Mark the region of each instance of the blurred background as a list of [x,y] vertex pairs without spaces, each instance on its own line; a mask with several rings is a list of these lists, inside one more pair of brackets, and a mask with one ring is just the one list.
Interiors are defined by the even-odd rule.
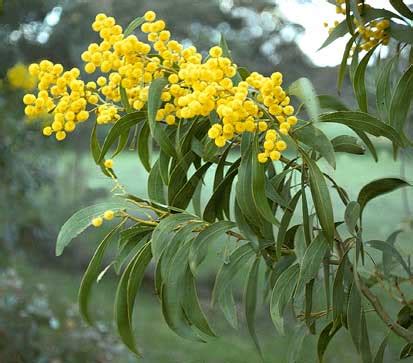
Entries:
[[[312,80],[319,94],[337,95],[336,84],[337,69],[343,49],[343,40],[317,53],[327,34],[322,21],[333,22],[336,18],[334,6],[323,0],[306,1],[244,0],[154,0],[148,1],[120,0],[4,0],[0,16],[0,324],[0,363],[29,362],[136,362],[135,358],[119,343],[112,322],[112,307],[116,277],[114,272],[108,272],[95,291],[94,310],[97,323],[93,329],[81,323],[76,304],[77,288],[94,248],[105,233],[105,228],[90,231],[77,238],[59,259],[54,254],[54,243],[60,227],[69,216],[79,209],[108,196],[113,185],[112,181],[104,177],[89,155],[90,121],[61,143],[42,137],[39,124],[28,121],[24,116],[21,97],[34,86],[25,68],[29,64],[45,58],[62,63],[65,67],[80,66],[80,53],[97,37],[90,27],[96,13],[103,12],[113,15],[123,27],[149,9],[154,10],[166,21],[175,38],[186,45],[193,44],[203,51],[217,43],[221,33],[225,35],[236,63],[265,74],[278,70],[284,74],[286,85],[303,75]],[[215,363],[258,362],[258,357],[244,329],[235,332],[225,325],[219,327],[220,337],[207,344],[195,344],[176,337],[166,326],[152,290],[152,277],[149,273],[145,281],[136,312],[137,335],[144,354],[143,362]],[[354,198],[365,183],[379,177],[401,176],[413,182],[412,152],[406,149],[398,161],[393,161],[390,146],[377,139],[380,161],[375,164],[370,155],[359,156],[339,154],[337,170],[330,171]],[[373,201],[366,219],[367,238],[383,239],[396,229],[403,228],[399,241],[401,248],[411,235],[413,196],[412,191],[400,191]],[[131,192],[141,196],[146,194],[146,173],[139,163],[136,151],[130,150],[116,159],[116,171],[123,185]],[[277,336],[271,325],[267,309],[263,307],[258,317],[258,333],[264,344],[264,352],[276,362],[283,362],[287,360],[289,339]],[[327,354],[327,362],[359,362],[348,338],[338,334]],[[316,362],[315,339],[307,337],[299,362]],[[211,265],[202,278],[201,296],[207,301],[212,286],[215,267]],[[347,79],[340,97],[343,102],[353,107],[351,87]],[[375,347],[386,329],[374,320],[373,343]],[[395,339],[386,356],[389,362],[395,362],[400,342]],[[375,71],[373,66],[367,80],[369,87],[373,88]],[[325,132],[333,136],[342,130],[330,126]],[[374,1],[374,6],[387,5],[388,1]]]

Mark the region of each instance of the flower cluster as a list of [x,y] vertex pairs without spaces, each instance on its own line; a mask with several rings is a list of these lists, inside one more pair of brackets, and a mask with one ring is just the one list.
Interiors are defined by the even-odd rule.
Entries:
[[36,79],[32,76],[30,74],[26,65],[19,63],[17,63],[7,71],[7,78],[8,82],[12,88],[28,91],[32,89],[36,86]]
[[[42,130],[45,136],[55,133],[57,140],[63,140],[68,132],[72,132],[78,123],[88,120],[90,112],[95,112],[97,125],[116,122],[126,111],[120,94],[124,91],[129,106],[135,110],[146,110],[150,84],[156,79],[164,77],[168,81],[161,95],[162,104],[156,115],[156,120],[170,126],[188,120],[196,122],[198,118],[207,117],[214,113],[218,116],[218,121],[211,126],[208,135],[219,148],[245,132],[266,132],[266,146],[258,161],[277,160],[280,152],[286,148],[286,143],[280,139],[298,122],[288,96],[282,87],[282,75],[278,71],[267,77],[254,71],[245,80],[241,80],[236,66],[220,46],[210,48],[208,56],[204,57],[194,46],[186,47],[172,39],[164,21],[158,20],[153,10],[144,14],[140,28],[145,38],[130,34],[125,34],[121,26],[116,23],[115,19],[99,13],[92,25],[92,29],[99,34],[100,42],[90,44],[80,57],[85,62],[84,71],[89,74],[98,73],[95,80],[87,83],[79,79],[80,71],[76,68],[66,72],[61,65],[45,60],[30,66],[30,73],[38,79],[38,95],[28,94],[23,98],[28,116],[36,116],[44,112],[53,113],[53,123]],[[268,147],[272,141],[274,146]]]
[[[368,51],[374,47],[378,44],[388,45],[390,39],[390,35],[388,31],[390,26],[390,22],[388,19],[374,20],[361,24],[357,18],[354,19],[355,30],[359,33],[361,40],[359,47],[363,50]],[[346,4],[345,0],[336,0],[336,13],[342,15],[346,16]],[[338,21],[335,21],[333,26],[331,28],[326,21],[324,24],[328,29],[330,34],[339,23]],[[359,2],[358,6],[361,8],[361,13],[370,6],[364,3]]]
[[111,220],[115,217],[115,212],[111,210],[107,210],[101,215],[97,216],[92,219],[91,224],[95,227],[100,227],[103,223],[104,220],[110,221]]

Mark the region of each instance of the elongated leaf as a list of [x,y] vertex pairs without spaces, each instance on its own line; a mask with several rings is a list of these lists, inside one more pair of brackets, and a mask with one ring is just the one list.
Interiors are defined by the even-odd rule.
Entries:
[[343,320],[343,316],[345,313],[345,301],[344,280],[344,276],[347,262],[347,258],[342,258],[339,266],[337,269],[333,284],[333,318],[335,326],[341,325]]
[[287,363],[294,363],[298,362],[299,357],[303,347],[304,340],[307,334],[307,329],[304,327],[306,326],[302,326],[297,328],[289,342],[287,353]]
[[389,122],[389,114],[390,104],[392,97],[392,93],[391,76],[394,65],[398,58],[399,57],[395,56],[390,60],[383,66],[382,66],[376,82],[376,101],[377,109],[379,113],[382,120],[387,123]]
[[130,104],[129,101],[125,88],[120,85],[119,88],[121,99],[121,101],[122,105],[127,113],[129,113],[133,112],[133,109]]
[[317,345],[317,350],[319,362],[322,363],[324,362],[324,355],[327,349],[328,345],[334,336],[338,331],[341,327],[341,325],[338,325],[334,327],[334,322],[330,322],[322,331],[319,337]]
[[343,152],[351,154],[361,155],[365,154],[365,149],[358,141],[358,139],[352,136],[346,135],[340,135],[331,140],[331,142],[333,146],[335,152]]
[[393,245],[384,241],[378,240],[372,240],[367,242],[367,245],[383,252],[383,254],[386,253],[393,256],[400,264],[404,269],[408,275],[408,276],[412,276],[412,272],[411,272],[409,267],[402,257],[401,255]]
[[366,89],[365,80],[365,74],[368,63],[371,57],[376,49],[378,45],[374,46],[362,59],[358,65],[355,72],[353,84],[355,94],[360,110],[367,113],[368,111],[368,106]]
[[290,301],[292,297],[298,280],[299,272],[299,264],[293,264],[281,273],[276,282],[272,291],[271,299],[270,304],[270,312],[272,320],[278,332],[283,335],[284,334],[283,319],[283,314],[286,306]]
[[203,341],[199,336],[192,328],[187,318],[183,309],[183,302],[185,291],[190,287],[186,286],[185,274],[188,268],[187,261],[190,240],[189,242],[182,244],[170,265],[170,273],[166,276],[166,280],[162,286],[161,294],[162,310],[164,318],[168,325],[177,335],[189,340],[196,341]]
[[196,288],[195,281],[194,277],[188,268],[185,275],[185,284],[186,288],[183,299],[183,308],[188,319],[192,323],[201,331],[205,334],[212,336],[216,336],[214,332],[211,328],[209,323],[201,307],[197,294]]
[[306,78],[300,78],[291,84],[288,89],[288,94],[294,96],[298,97],[304,105],[307,113],[311,121],[316,122],[318,121],[318,117],[320,113],[320,107],[316,92],[310,80]]
[[361,315],[361,308],[362,310],[361,302],[361,298],[358,290],[354,282],[351,287],[349,296],[348,300],[347,311],[347,326],[354,344],[357,350],[359,351],[360,347],[361,325],[360,321]]
[[159,109],[162,102],[161,99],[161,95],[165,86],[168,84],[167,80],[163,78],[158,78],[153,80],[149,88],[148,95],[148,100],[147,104],[148,110],[148,121],[152,137],[153,137],[163,151],[170,156],[175,157],[176,155],[176,151],[174,147],[167,134],[160,123],[156,121],[156,114]]
[[390,31],[391,37],[399,41],[400,42],[409,44],[413,44],[413,28],[410,26],[405,25],[396,23],[391,21],[390,24]]
[[409,19],[413,20],[413,13],[409,8],[404,2],[403,0],[390,0],[390,2],[394,9],[400,13],[400,14]]
[[[392,261],[393,257],[391,253],[386,253],[388,252],[383,251],[382,262],[383,266],[383,270],[385,277],[388,277],[392,266]],[[403,231],[399,229],[390,234],[388,238],[386,239],[386,243],[387,243],[394,247],[395,244],[398,236],[398,235]]]
[[362,310],[361,318],[360,347],[360,354],[362,358],[363,363],[372,363],[372,354],[370,344],[366,319],[364,310],[363,312]]
[[196,170],[196,171],[191,177],[179,191],[174,198],[171,205],[182,209],[186,209],[193,196],[196,189],[209,167],[213,164],[211,163],[206,163]]
[[330,165],[335,169],[336,165],[335,155],[333,145],[325,134],[318,128],[311,124],[298,129],[292,133],[297,136],[297,139],[310,147],[314,150],[320,153],[321,156],[325,158]]
[[308,168],[308,172],[310,184],[310,188],[316,212],[325,236],[328,243],[332,244],[334,237],[334,219],[331,199],[326,182],[322,173],[316,164],[306,153],[302,152],[301,154]]
[[297,292],[300,293],[300,289],[308,282],[316,277],[321,267],[322,262],[330,246],[321,232],[310,244],[307,248],[303,257],[302,263],[300,267],[299,283],[298,285]]
[[129,319],[130,323],[127,327],[131,330],[127,334],[133,336],[133,332],[132,328],[134,304],[136,296],[143,279],[145,271],[152,258],[151,248],[150,243],[148,243],[142,247],[142,248],[134,261],[129,274],[127,284],[127,312]]
[[90,141],[90,147],[91,153],[96,164],[99,165],[101,170],[103,174],[110,178],[114,178],[112,177],[116,175],[112,169],[108,169],[104,166],[104,162],[103,161],[99,162],[99,158],[101,151],[101,147],[98,139],[96,130],[97,128],[97,124],[95,123],[92,130]]
[[349,31],[348,26],[346,20],[344,20],[338,24],[329,35],[322,45],[319,49],[320,50],[324,48],[335,41],[336,40],[342,37],[348,33]]
[[352,36],[348,41],[344,50],[339,70],[338,74],[337,83],[337,89],[340,93],[341,92],[342,86],[346,72],[347,68],[347,61],[352,47],[355,41],[358,36],[358,33],[357,33],[352,35]]
[[327,122],[331,122],[343,124],[357,131],[363,131],[375,136],[383,136],[387,138],[397,145],[401,145],[402,143],[400,136],[396,130],[392,127],[382,122],[376,118],[366,113],[361,112],[347,111],[339,111],[320,115],[320,121]]
[[189,222],[194,220],[194,216],[189,214],[181,213],[179,214],[173,214],[161,220],[154,230],[152,236],[152,244],[151,242],[152,249],[152,253],[157,264],[164,250],[171,240],[174,234],[176,228],[181,225]]
[[127,114],[118,120],[112,127],[106,137],[102,146],[100,154],[98,159],[98,163],[102,162],[105,156],[109,149],[120,136],[125,134],[132,127],[142,121],[146,118],[146,114],[142,111],[138,111]]
[[249,333],[260,355],[262,356],[262,352],[259,343],[255,327],[255,318],[257,305],[258,291],[259,266],[261,259],[257,257],[253,262],[250,269],[248,276],[247,281],[245,292],[245,314]]
[[145,123],[140,129],[138,135],[138,144],[137,149],[139,158],[141,162],[145,169],[149,172],[151,171],[150,159],[149,146],[149,139],[150,131],[149,127],[147,123]]
[[179,192],[184,186],[187,182],[187,176],[189,168],[196,158],[196,155],[190,150],[184,157],[180,159],[172,169],[170,174],[170,178],[171,182],[168,187],[168,201],[171,206],[173,201]]
[[394,91],[390,106],[389,114],[389,118],[390,124],[394,129],[400,133],[403,132],[407,116],[412,102],[413,96],[413,65],[411,65],[400,78]]
[[280,223],[279,231],[278,232],[276,246],[276,250],[278,258],[282,257],[281,256],[281,249],[285,241],[286,234],[291,220],[293,216],[295,210],[299,199],[301,195],[301,191],[300,191],[296,193],[296,194],[291,200],[289,204],[287,209],[285,211]]
[[413,356],[413,343],[407,343],[402,349],[400,353],[400,359],[405,359]]
[[215,242],[223,237],[226,232],[235,227],[235,223],[228,221],[220,221],[210,225],[201,232],[199,234],[194,240],[191,245],[189,255],[189,263],[191,270],[195,273],[198,266],[203,260],[207,254],[207,250],[210,244]]
[[[225,38],[223,34],[221,34],[220,42],[219,44],[221,48],[223,51],[223,56],[224,56],[232,60],[231,53],[229,49]],[[235,75],[232,79],[235,85],[242,81],[242,77],[240,75],[238,71],[237,71]]]
[[345,211],[344,218],[346,224],[348,229],[351,234],[356,235],[356,233],[355,228],[357,224],[360,217],[360,206],[357,202],[353,201],[351,201],[347,206]]
[[249,259],[254,255],[254,251],[250,245],[251,244],[244,244],[233,251],[226,262],[221,267],[216,277],[212,295],[212,304],[220,303],[223,301],[225,294],[231,293],[230,289],[231,283],[239,272],[241,268],[245,266]]
[[159,159],[158,159],[153,166],[149,174],[148,179],[148,195],[150,200],[163,204],[166,204],[166,202],[163,182],[161,176],[160,172]]
[[349,111],[349,109],[341,100],[336,97],[329,95],[319,95],[318,97],[317,95],[319,102],[321,110],[322,109],[337,111]]
[[125,201],[119,200],[120,201],[115,201],[97,204],[80,210],[71,216],[64,224],[61,228],[57,238],[56,247],[56,255],[59,256],[63,253],[64,248],[76,237],[91,225],[92,219],[102,215],[107,210],[113,210],[114,212],[125,209],[132,206]]
[[78,299],[79,311],[82,317],[89,325],[93,325],[89,312],[89,301],[93,284],[97,279],[101,270],[101,266],[104,254],[106,250],[112,239],[113,235],[117,232],[121,225],[118,225],[108,233],[99,245],[96,250],[82,278],[78,294]]
[[124,32],[124,36],[125,38],[133,33],[133,31],[146,21],[145,20],[144,17],[137,17],[139,18],[135,18],[127,27]]
[[368,202],[377,197],[386,194],[403,187],[412,186],[404,180],[397,178],[382,178],[384,179],[379,179],[371,182],[365,185],[360,191],[357,200],[360,205],[361,210],[360,215],[363,211]]
[[373,363],[384,363],[384,356],[385,350],[387,346],[388,340],[386,336],[381,343],[376,353]]
[[373,159],[377,162],[378,161],[378,157],[377,152],[374,145],[371,141],[367,135],[367,134],[362,131],[353,129],[353,131],[357,134],[367,147],[372,155]]

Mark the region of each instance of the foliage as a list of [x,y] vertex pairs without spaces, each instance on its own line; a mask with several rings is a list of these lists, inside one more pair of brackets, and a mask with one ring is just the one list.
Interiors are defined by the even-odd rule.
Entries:
[[[321,363],[330,341],[338,331],[344,330],[350,335],[363,362],[382,362],[387,341],[386,335],[377,352],[372,351],[366,312],[373,311],[385,324],[390,332],[407,341],[401,357],[409,356],[413,342],[411,298],[408,294],[412,275],[409,259],[397,250],[395,233],[387,239],[367,241],[363,238],[363,223],[371,199],[411,184],[398,178],[381,178],[361,187],[356,200],[350,200],[348,192],[332,177],[336,152],[347,152],[355,156],[368,151],[377,159],[376,148],[370,137],[378,137],[391,144],[396,158],[399,150],[412,144],[404,132],[411,99],[411,66],[407,68],[394,89],[389,85],[389,67],[384,67],[376,93],[379,115],[369,107],[365,83],[368,62],[375,50],[388,41],[401,42],[400,47],[410,46],[412,28],[405,20],[408,8],[400,1],[392,3],[397,13],[366,7],[364,2],[345,2],[345,22],[331,32],[326,44],[350,32],[355,45],[349,69],[359,110],[349,110],[331,96],[318,98],[309,80],[300,78],[286,92],[281,86],[282,77],[278,72],[267,77],[238,68],[232,61],[225,39],[211,49],[206,60],[193,48],[183,49],[178,42],[172,41],[163,21],[155,20],[156,14],[150,11],[127,28],[128,32],[140,25],[154,49],[134,36],[124,34],[113,18],[98,14],[92,28],[100,33],[103,42],[90,46],[82,56],[87,74],[97,69],[109,75],[87,84],[79,79],[80,70],[63,71],[62,66],[46,61],[31,66],[31,73],[39,78],[39,94],[26,97],[26,113],[32,116],[46,110],[54,113],[54,122],[42,131],[61,140],[83,120],[82,112],[96,113],[98,126],[113,123],[102,144],[94,129],[91,140],[91,153],[104,174],[116,180],[121,201],[82,209],[65,223],[58,238],[56,252],[61,253],[74,237],[91,225],[98,227],[105,221],[115,218],[118,222],[99,245],[84,275],[79,292],[80,309],[86,321],[91,322],[89,299],[94,281],[103,277],[101,262],[106,250],[117,239],[117,254],[112,265],[120,276],[114,304],[116,325],[121,339],[130,350],[140,355],[133,333],[133,310],[143,275],[152,261],[155,266],[155,289],[167,324],[178,336],[201,343],[216,335],[199,301],[196,282],[203,262],[217,243],[228,243],[228,251],[217,274],[212,294],[212,304],[221,309],[230,324],[236,327],[238,319],[234,301],[234,285],[242,269],[248,267],[245,283],[245,315],[250,335],[263,358],[254,324],[258,302],[269,300],[271,317],[277,330],[284,334],[287,306],[292,307],[295,323],[306,328],[309,334],[318,335],[317,353]],[[129,139],[138,144],[138,154],[148,171],[148,200],[126,193],[116,179],[116,164],[105,156],[112,150],[112,159],[125,148]],[[352,28],[356,17],[358,26],[391,18],[402,19],[403,24],[390,20],[374,46],[360,46],[360,35]],[[387,284],[399,306],[399,314],[392,317],[372,289]],[[353,133],[331,141],[319,127],[329,123],[343,124]],[[214,170],[212,190],[205,205],[201,202],[207,169]],[[373,250],[381,251],[382,259],[369,273],[369,259]],[[333,209],[331,192],[338,194],[345,213]],[[325,299],[322,306],[315,306],[315,292],[324,289]],[[160,150],[157,160],[152,163],[150,147],[154,142]],[[346,49],[339,78],[346,69],[351,44]],[[326,317],[329,323],[320,329],[316,321]],[[262,277],[265,281],[264,288],[259,288]],[[296,113],[290,101],[298,104]]]

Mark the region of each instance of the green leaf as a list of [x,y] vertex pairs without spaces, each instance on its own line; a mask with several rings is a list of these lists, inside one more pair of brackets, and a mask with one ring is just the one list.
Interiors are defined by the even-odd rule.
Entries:
[[125,88],[120,85],[119,84],[119,89],[120,93],[122,106],[123,106],[126,112],[129,113],[133,112],[133,109],[129,103],[129,101]]
[[289,204],[287,209],[286,209],[282,218],[280,224],[277,237],[276,245],[276,249],[277,257],[281,259],[281,249],[285,241],[286,234],[291,220],[293,216],[295,210],[299,199],[301,195],[301,191],[298,191],[295,195],[291,200]]
[[134,353],[140,357],[140,354],[136,347],[135,339],[133,334],[131,317],[129,314],[130,310],[128,304],[128,284],[131,272],[136,262],[140,260],[140,255],[144,250],[146,246],[137,253],[135,257],[131,259],[124,271],[121,277],[116,291],[114,309],[115,320],[119,336],[121,337],[123,343]]
[[391,21],[390,24],[390,28],[389,30],[391,37],[402,43],[413,44],[413,28],[410,26],[399,24]]
[[137,149],[139,158],[141,162],[145,169],[149,172],[151,171],[150,159],[149,144],[149,139],[150,131],[149,127],[147,123],[144,123],[142,127],[140,129],[138,135],[138,142]]
[[127,114],[118,120],[112,127],[107,135],[105,139],[97,162],[99,163],[102,162],[105,156],[109,149],[119,137],[131,129],[130,128],[142,121],[146,118],[146,113],[139,111]]
[[182,187],[176,195],[172,201],[171,205],[181,209],[186,209],[193,196],[196,189],[209,167],[213,164],[211,163],[206,163],[196,170],[196,171],[186,183]]
[[335,326],[334,327],[334,322],[330,322],[322,331],[320,334],[317,344],[317,350],[319,362],[322,363],[324,362],[324,355],[327,349],[328,345],[334,336],[338,331],[341,327],[341,325]]
[[[223,34],[221,34],[220,42],[219,45],[223,51],[223,56],[228,58],[232,60],[231,52],[230,51],[225,38]],[[233,78],[232,79],[235,85],[242,81],[242,77],[240,75],[238,71],[237,72]]]
[[111,172],[114,176],[114,173],[112,169],[110,169],[110,173],[108,170],[104,165],[103,161],[99,163],[99,158],[101,151],[101,147],[98,139],[96,130],[97,128],[97,124],[95,123],[92,130],[90,141],[90,147],[91,153],[96,164],[99,165],[103,174],[111,178],[112,178]]
[[376,49],[379,44],[375,45],[362,59],[358,65],[355,71],[353,83],[354,90],[355,94],[360,110],[367,113],[368,109],[367,97],[365,81],[365,74],[368,63],[372,55]]
[[[265,166],[259,162],[257,156],[258,152],[258,140],[256,137],[254,145],[254,153],[249,152],[246,157],[247,163],[251,163],[252,173],[252,200],[258,213],[268,222],[275,225],[279,225],[280,223],[275,217],[272,211],[265,193]],[[251,185],[244,185],[244,188],[250,188],[251,190]],[[239,173],[239,183],[242,176]],[[248,165],[245,169],[246,172],[248,172]],[[247,207],[251,209],[251,205]],[[243,163],[241,162],[241,169]],[[245,183],[246,179],[243,180]]]
[[164,189],[164,185],[161,176],[160,172],[159,159],[158,159],[153,166],[149,174],[147,186],[148,186],[148,196],[151,201],[154,201],[162,204],[166,204],[165,194]]
[[183,308],[188,319],[192,323],[201,331],[206,334],[213,337],[216,336],[211,328],[209,323],[201,307],[197,294],[196,288],[195,281],[194,277],[188,268],[185,275],[185,286],[187,287],[185,290],[183,300]]
[[330,194],[326,182],[322,173],[315,162],[303,151],[301,154],[308,168],[308,177],[309,175],[310,188],[315,209],[323,231],[328,243],[332,243],[334,238],[335,229],[334,224],[334,218],[332,204]]
[[361,325],[360,321],[361,315],[361,308],[362,310],[361,302],[361,298],[358,290],[354,282],[350,290],[347,307],[347,326],[354,344],[357,350],[359,351],[360,347]]
[[[388,278],[389,276],[390,271],[392,263],[392,258],[393,258],[391,253],[383,252],[382,261],[384,275]],[[391,244],[389,245],[394,246],[396,242],[397,236],[403,231],[399,229],[390,234],[388,238],[386,239],[386,243]]]
[[344,280],[344,276],[347,262],[347,258],[342,258],[338,267],[336,273],[333,283],[333,318],[335,326],[341,325],[343,320],[343,316],[345,312],[345,305],[344,307],[345,301]]
[[360,217],[360,206],[358,202],[352,201],[347,205],[345,212],[344,217],[345,222],[350,233],[354,236],[356,235],[356,231],[355,229],[357,225],[358,221]]
[[352,36],[347,43],[344,51],[343,54],[340,66],[338,73],[337,84],[337,88],[339,92],[341,91],[342,87],[342,86],[346,72],[347,66],[347,62],[350,52],[351,49],[355,41],[358,36],[358,33],[357,33],[353,35]]
[[318,98],[321,110],[322,109],[324,109],[336,111],[349,111],[349,108],[340,100],[336,97],[329,95],[319,95]]
[[381,343],[376,353],[373,363],[384,363],[384,356],[385,350],[387,346],[388,340],[386,336]]
[[186,285],[185,275],[188,268],[187,261],[190,241],[187,242],[182,244],[170,264],[170,269],[162,286],[161,293],[162,310],[164,318],[171,330],[172,330],[179,336],[192,341],[203,341],[195,331],[194,332],[185,314],[183,307],[183,300],[185,295],[185,291],[190,287]]
[[392,90],[393,92],[391,81],[392,70],[396,61],[399,57],[395,56],[390,60],[383,66],[381,68],[376,81],[376,101],[377,109],[381,118],[384,122],[388,123],[389,119],[389,114],[390,104],[392,97]]
[[190,167],[196,158],[196,156],[191,150],[182,158],[176,163],[170,174],[170,180],[173,182],[169,184],[168,189],[168,199],[169,205],[172,205],[173,201],[179,192],[184,186],[187,182],[187,174]]
[[320,50],[324,48],[332,43],[336,40],[342,37],[348,33],[349,31],[348,26],[346,20],[344,20],[338,24],[329,35],[322,45],[319,49]]
[[276,282],[272,291],[271,299],[270,304],[270,312],[272,320],[278,332],[283,335],[284,334],[283,319],[283,315],[285,308],[290,301],[292,297],[298,280],[299,272],[299,264],[293,264],[281,273]]
[[365,154],[365,148],[359,143],[357,138],[352,136],[346,135],[340,135],[331,140],[331,142],[333,146],[335,152],[343,152],[351,154],[361,155]]
[[189,258],[189,264],[192,271],[195,274],[197,268],[203,260],[207,254],[207,250],[210,244],[220,240],[228,231],[235,227],[235,223],[228,221],[220,221],[210,225],[201,232],[197,236],[192,243],[190,247]]
[[404,2],[403,0],[390,0],[390,2],[394,9],[400,13],[400,14],[409,19],[413,20],[413,13],[409,8]]
[[407,117],[413,97],[413,65],[411,65],[400,78],[397,84],[391,101],[389,113],[389,117],[390,125],[397,131],[402,134],[404,129]]
[[290,340],[287,351],[287,363],[297,363],[299,360],[299,356],[301,351],[303,347],[304,340],[307,334],[307,330],[305,326],[302,326],[297,328],[292,337]]
[[132,22],[131,21],[125,30],[124,33],[124,38],[125,38],[132,34],[134,30],[138,28],[139,26],[145,22],[145,21],[144,17],[137,17],[139,18],[135,18]]
[[194,220],[194,216],[188,214],[182,213],[177,214],[172,214],[165,218],[161,220],[154,230],[152,236],[152,244],[151,242],[152,249],[152,253],[155,259],[156,264],[158,262],[164,250],[171,240],[175,229],[182,224]]
[[148,112],[148,120],[150,131],[152,136],[158,144],[161,149],[168,155],[172,157],[176,157],[176,151],[166,132],[163,128],[161,123],[156,120],[156,115],[162,103],[161,99],[161,95],[165,86],[169,83],[165,78],[158,78],[153,80],[149,88],[148,95],[148,100],[147,104]]
[[311,124],[304,127],[298,128],[292,133],[297,136],[297,139],[310,147],[316,151],[320,153],[321,156],[325,158],[330,165],[335,169],[336,165],[335,155],[333,145],[325,134],[318,128]]
[[57,238],[56,247],[56,256],[60,256],[63,252],[64,248],[69,245],[70,242],[87,228],[90,226],[93,218],[100,216],[107,210],[112,210],[115,212],[125,209],[132,206],[125,201],[113,201],[111,202],[101,203],[84,208],[72,215],[64,224],[61,228]]
[[257,303],[258,291],[259,266],[261,260],[258,256],[253,262],[249,271],[247,281],[245,292],[245,312],[248,330],[251,337],[261,357],[262,357],[262,353],[256,332],[255,325],[255,319]]
[[372,363],[372,356],[368,334],[367,322],[366,321],[365,313],[366,312],[362,311],[361,316],[361,322],[360,343],[360,353],[363,363]]
[[[129,336],[133,336],[133,332],[132,328],[134,304],[136,296],[143,279],[145,271],[150,262],[152,258],[151,247],[150,243],[146,243],[139,252],[139,253],[135,259],[130,271],[128,278],[126,291],[127,295],[127,312],[129,319],[129,324],[124,328],[131,330],[128,332],[124,332]],[[118,311],[117,314],[125,314],[124,310],[123,312]]]
[[398,178],[384,178],[382,179],[375,180],[365,185],[360,191],[357,200],[360,205],[361,210],[360,213],[361,215],[363,211],[368,202],[377,197],[386,194],[403,187],[412,186],[405,181]]
[[324,258],[329,248],[329,245],[326,240],[323,234],[321,232],[310,244],[307,248],[304,255],[300,268],[299,281],[297,291],[301,291],[300,287],[301,287],[316,277],[321,267]]
[[89,325],[93,325],[92,320],[89,313],[89,305],[88,305],[92,289],[93,284],[97,279],[101,270],[101,266],[104,254],[106,250],[112,239],[113,235],[117,232],[121,225],[121,223],[108,233],[99,245],[90,261],[88,266],[82,278],[78,294],[78,299],[79,311],[82,317]]
[[221,304],[225,299],[225,294],[232,293],[230,289],[232,282],[239,272],[245,265],[254,255],[254,251],[249,243],[247,243],[239,247],[232,252],[228,259],[221,267],[216,277],[216,278],[212,294],[212,304],[214,305],[217,303]]
[[353,129],[353,130],[359,137],[364,143],[367,147],[372,155],[373,159],[377,162],[378,160],[378,156],[375,147],[367,135],[367,134],[362,131]]
[[409,267],[402,257],[401,255],[393,245],[387,242],[379,240],[371,240],[367,242],[367,245],[375,249],[382,251],[382,252],[395,257],[395,258],[400,264],[404,269],[408,275],[408,276],[412,276],[412,272],[411,272]]
[[363,131],[375,136],[382,136],[387,138],[394,143],[398,145],[403,144],[398,133],[394,128],[382,122],[376,118],[366,113],[361,112],[347,111],[338,111],[336,112],[328,113],[320,115],[320,121],[325,122],[330,122],[343,124],[347,126],[356,131]]
[[402,349],[400,353],[400,359],[405,359],[413,356],[413,343],[407,343]]
[[300,78],[294,82],[289,86],[288,90],[288,94],[297,97],[301,100],[305,107],[308,115],[310,119],[314,122],[318,122],[318,117],[320,113],[320,107],[318,99],[314,87],[309,79],[305,78]]

